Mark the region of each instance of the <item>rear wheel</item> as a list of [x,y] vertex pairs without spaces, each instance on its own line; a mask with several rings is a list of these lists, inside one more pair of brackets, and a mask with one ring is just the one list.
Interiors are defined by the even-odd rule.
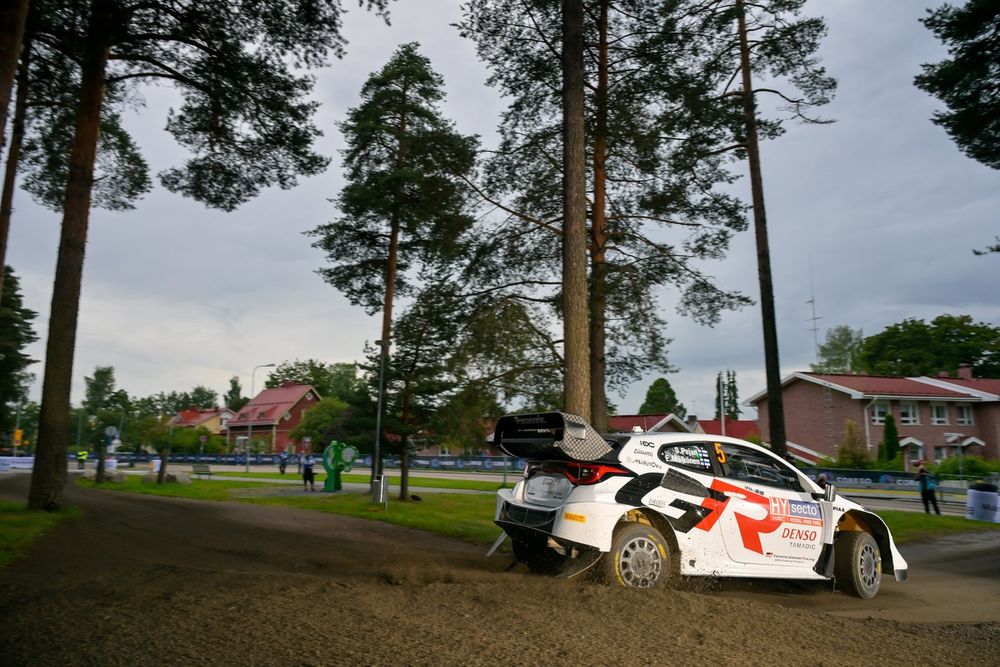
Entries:
[[532,535],[530,536],[511,537],[512,548],[516,559],[527,566],[533,573],[547,575],[557,575],[566,564],[567,558],[548,546],[547,535]]
[[664,586],[670,577],[672,565],[670,549],[662,534],[654,527],[646,524],[629,522],[620,525],[615,531],[610,552],[604,556],[604,577],[607,582],[624,587],[655,588]]
[[879,548],[873,537],[868,532],[849,531],[839,533],[835,541],[835,576],[838,586],[849,593],[868,600],[875,596],[879,590],[882,574]]

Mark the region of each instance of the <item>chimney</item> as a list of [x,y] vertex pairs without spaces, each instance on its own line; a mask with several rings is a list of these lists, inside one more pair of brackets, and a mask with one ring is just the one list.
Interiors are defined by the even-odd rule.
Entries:
[[695,415],[688,415],[686,420],[686,424],[689,426],[693,426],[697,424],[697,416]]
[[965,363],[960,363],[958,369],[958,377],[961,379],[965,379],[969,380],[973,379],[972,368],[971,364]]

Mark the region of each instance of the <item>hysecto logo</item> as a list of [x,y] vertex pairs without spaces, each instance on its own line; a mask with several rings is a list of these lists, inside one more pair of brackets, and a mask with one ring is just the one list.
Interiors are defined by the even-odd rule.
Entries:
[[784,522],[805,525],[822,525],[822,517],[820,508],[817,503],[776,497],[769,497],[769,508],[771,516]]

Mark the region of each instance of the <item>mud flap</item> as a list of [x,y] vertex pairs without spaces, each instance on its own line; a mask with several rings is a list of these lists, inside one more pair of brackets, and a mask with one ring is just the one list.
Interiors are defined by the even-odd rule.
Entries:
[[584,572],[597,563],[604,553],[596,549],[588,549],[579,553],[578,557],[569,559],[556,578],[571,578]]
[[821,515],[823,520],[822,539],[823,544],[820,555],[813,568],[816,573],[831,580],[834,576],[835,560],[833,509],[833,502],[824,498],[820,500]]
[[487,552],[486,557],[491,557],[498,549],[508,538],[508,535],[504,530],[492,546]]
[[834,575],[835,559],[835,548],[833,544],[824,544],[822,548],[820,556],[813,569],[818,574],[828,579],[832,579]]

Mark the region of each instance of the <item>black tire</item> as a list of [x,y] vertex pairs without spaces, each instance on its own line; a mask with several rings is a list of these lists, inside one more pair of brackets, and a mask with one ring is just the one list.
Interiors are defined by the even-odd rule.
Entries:
[[548,539],[545,535],[511,537],[513,553],[516,559],[527,566],[531,572],[544,575],[557,575],[566,564],[567,558],[548,546]]
[[624,587],[649,588],[664,587],[671,577],[672,569],[672,554],[668,543],[660,532],[651,525],[632,522],[619,524],[615,531],[610,552],[603,557],[604,578],[607,583]]
[[881,558],[878,545],[869,533],[858,531],[850,531],[837,534],[835,542],[835,565],[834,572],[837,585],[846,592],[864,599],[874,598],[879,589],[882,575]]

